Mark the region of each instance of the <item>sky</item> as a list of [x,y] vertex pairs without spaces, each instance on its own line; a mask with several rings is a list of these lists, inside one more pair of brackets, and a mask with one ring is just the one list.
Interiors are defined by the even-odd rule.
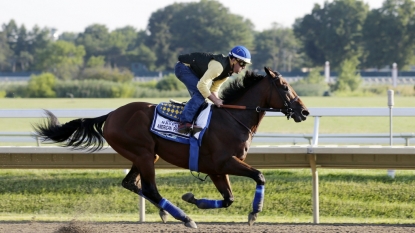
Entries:
[[[56,28],[59,34],[63,32],[83,32],[85,28],[95,23],[106,25],[111,31],[117,28],[128,26],[132,26],[138,30],[145,30],[151,14],[160,9],[177,2],[197,2],[197,0],[114,0],[0,0],[0,25],[7,23],[13,18],[20,27],[23,23],[29,31],[36,25],[40,27]],[[251,20],[255,26],[255,30],[262,31],[271,28],[273,23],[277,23],[284,27],[291,27],[297,18],[303,17],[307,14],[311,13],[313,6],[317,3],[323,5],[326,0],[219,0],[219,2],[229,9],[231,13],[240,15]],[[372,9],[381,7],[384,0],[363,0]]]

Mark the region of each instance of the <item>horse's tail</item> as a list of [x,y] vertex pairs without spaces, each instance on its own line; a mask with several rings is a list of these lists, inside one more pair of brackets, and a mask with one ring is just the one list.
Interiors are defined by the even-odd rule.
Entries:
[[102,127],[109,114],[94,118],[84,118],[76,119],[62,125],[59,122],[56,116],[49,111],[45,110],[45,112],[48,116],[46,122],[33,126],[36,136],[41,138],[43,142],[61,143],[61,146],[67,147],[71,147],[74,149],[87,149],[91,152],[102,149],[104,142]]

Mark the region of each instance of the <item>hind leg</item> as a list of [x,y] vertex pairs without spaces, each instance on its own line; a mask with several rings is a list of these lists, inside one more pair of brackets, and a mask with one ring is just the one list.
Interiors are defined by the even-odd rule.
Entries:
[[[123,180],[122,182],[122,186],[127,189],[139,195],[140,195],[141,186],[140,177],[140,172],[136,166],[132,165],[132,166],[129,172]],[[155,155],[154,162],[155,163],[158,161],[159,157],[158,155]]]
[[166,211],[176,219],[182,221],[186,227],[197,228],[195,222],[189,217],[179,208],[160,195],[157,189],[155,181],[155,169],[153,160],[154,156],[149,153],[147,149],[137,147],[133,148],[125,149],[127,147],[121,147],[117,145],[113,146],[113,149],[126,158],[133,162],[134,166],[138,169],[140,175],[141,181],[141,188],[139,191],[139,195],[143,197],[161,209],[163,209]]
[[141,185],[140,178],[139,170],[133,165],[130,170],[129,172],[123,180],[122,182],[122,186],[127,189],[137,194],[139,194],[141,189]]
[[203,209],[222,208],[226,208],[230,206],[233,202],[234,200],[232,192],[228,175],[209,175],[209,176],[224,199],[225,200],[214,200],[202,198],[203,199],[196,199],[192,193],[187,193],[182,196],[182,199],[187,202],[196,205],[198,208]]
[[155,178],[155,168],[154,163],[156,143],[150,131],[151,119],[154,109],[149,108],[149,105],[143,106],[141,110],[139,105],[135,106],[137,107],[130,111],[127,104],[125,108],[121,108],[121,110],[112,112],[109,116],[104,127],[104,136],[109,145],[118,153],[133,163],[139,172],[141,181],[141,192],[139,192],[143,197],[165,210],[176,219],[183,221],[186,227],[197,228],[195,222],[191,219],[179,208],[171,203],[166,199],[161,196],[157,189]]
[[[126,177],[123,179],[122,184],[123,187],[135,193],[140,196],[142,196],[141,184],[140,175],[138,168],[133,165],[130,170]],[[158,205],[154,203],[150,202],[154,205],[158,208],[159,208],[159,215],[163,223],[167,223],[167,221],[168,213],[162,208]],[[154,163],[158,160],[158,156],[157,155]]]

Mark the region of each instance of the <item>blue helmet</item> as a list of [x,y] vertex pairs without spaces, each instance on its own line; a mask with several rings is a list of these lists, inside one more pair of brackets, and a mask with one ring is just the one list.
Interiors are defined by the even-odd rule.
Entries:
[[239,45],[237,46],[236,46],[229,52],[229,56],[230,55],[243,61],[246,63],[251,64],[251,55],[248,49],[243,46]]

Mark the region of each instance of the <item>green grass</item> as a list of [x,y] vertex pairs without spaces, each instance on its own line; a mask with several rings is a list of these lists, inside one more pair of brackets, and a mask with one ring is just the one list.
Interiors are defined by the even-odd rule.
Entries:
[[[57,221],[68,221],[72,219],[102,221],[136,221],[138,217],[138,196],[122,188],[120,183],[125,175],[123,170],[13,170],[0,170],[0,221],[29,220],[34,217],[38,220]],[[325,223],[363,222],[368,223],[414,223],[415,215],[415,171],[397,171],[395,179],[388,178],[383,170],[346,170],[320,169],[320,222]],[[245,222],[252,205],[255,184],[251,179],[231,176],[231,182],[235,201],[228,209],[202,210],[181,200],[181,195],[187,192],[192,192],[199,198],[222,199],[211,181],[201,182],[192,177],[188,171],[157,170],[156,180],[161,195],[175,204],[197,221]],[[312,222],[311,177],[309,169],[288,169],[284,170],[262,170],[267,181],[266,186],[264,208],[259,217],[258,222]],[[146,201],[146,221],[159,221],[156,208]]]

